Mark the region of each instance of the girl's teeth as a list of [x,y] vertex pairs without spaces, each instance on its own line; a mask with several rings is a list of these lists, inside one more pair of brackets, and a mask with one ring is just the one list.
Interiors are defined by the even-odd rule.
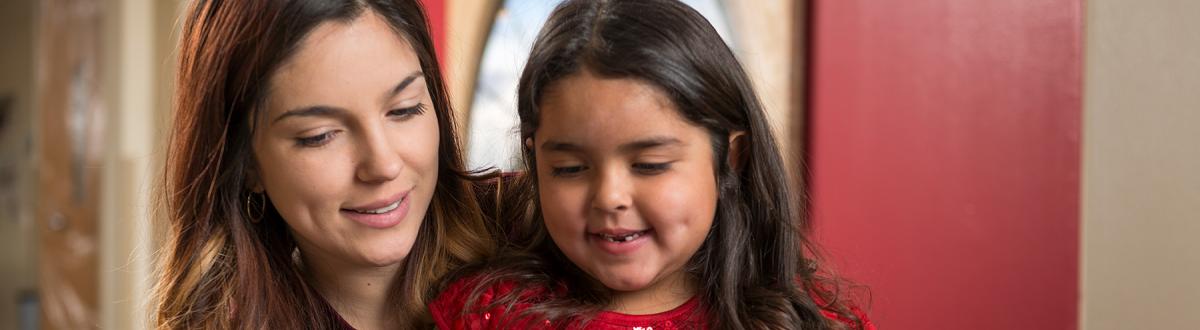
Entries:
[[382,208],[373,210],[354,210],[360,213],[375,214],[380,214],[384,213],[389,212],[397,208],[402,200],[399,200],[391,204]]
[[607,235],[603,235],[603,238],[612,242],[618,242],[618,243],[630,241],[639,237],[643,234],[639,232],[640,233],[633,233],[625,235],[617,236]]

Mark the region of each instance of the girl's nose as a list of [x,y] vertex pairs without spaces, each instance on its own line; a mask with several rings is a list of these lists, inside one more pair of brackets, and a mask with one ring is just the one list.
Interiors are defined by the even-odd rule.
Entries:
[[627,210],[632,202],[629,191],[629,186],[627,176],[619,173],[619,171],[607,170],[596,171],[597,175],[593,180],[593,187],[592,208],[602,212],[609,213],[618,212]]

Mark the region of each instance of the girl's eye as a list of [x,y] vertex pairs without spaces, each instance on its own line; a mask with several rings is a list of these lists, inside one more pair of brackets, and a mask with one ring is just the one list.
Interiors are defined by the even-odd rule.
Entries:
[[647,175],[651,175],[658,174],[664,172],[670,168],[671,162],[666,162],[664,163],[637,163],[633,164],[633,168],[637,173]]
[[332,138],[340,131],[330,131],[324,133],[313,136],[295,138],[298,147],[302,147],[313,148],[320,147],[325,145],[332,140]]
[[552,167],[551,174],[557,177],[567,177],[575,175],[580,173],[587,169],[583,166],[568,166],[566,167]]
[[423,104],[419,104],[414,106],[406,108],[396,109],[388,111],[387,116],[402,119],[404,119],[425,113],[425,108]]

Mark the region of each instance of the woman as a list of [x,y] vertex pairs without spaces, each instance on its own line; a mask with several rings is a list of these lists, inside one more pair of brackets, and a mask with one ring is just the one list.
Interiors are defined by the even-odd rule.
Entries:
[[425,306],[438,277],[460,265],[486,257],[493,246],[462,160],[453,118],[422,10],[413,0],[336,0],[226,1],[196,0],[186,13],[181,39],[174,124],[170,136],[161,204],[167,212],[170,232],[158,285],[155,324],[157,328],[267,328],[282,329],[358,327],[366,329],[423,327],[430,321]]

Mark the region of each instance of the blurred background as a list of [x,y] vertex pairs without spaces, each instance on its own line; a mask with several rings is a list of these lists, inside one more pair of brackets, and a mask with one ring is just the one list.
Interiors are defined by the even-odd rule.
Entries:
[[[1200,323],[1200,208],[1200,23],[1200,2],[1187,0],[903,0],[689,0],[720,32],[750,72],[800,184],[806,185],[818,240],[826,250],[829,269],[871,290],[867,310],[882,329],[1186,329]],[[163,141],[170,120],[179,15],[185,0],[0,0],[0,329],[145,329],[155,256],[163,236],[151,205],[154,183],[161,174]],[[555,0],[426,0],[441,62],[447,73],[472,166],[515,169],[514,86],[530,44]]]

